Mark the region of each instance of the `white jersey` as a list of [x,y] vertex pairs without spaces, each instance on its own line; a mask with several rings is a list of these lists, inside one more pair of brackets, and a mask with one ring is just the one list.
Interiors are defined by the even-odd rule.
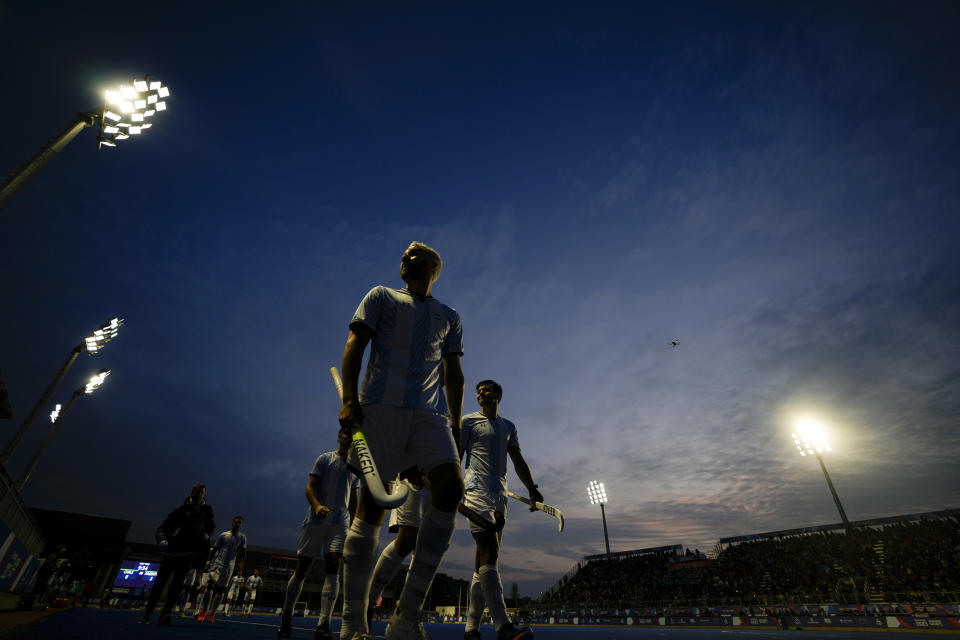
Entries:
[[316,515],[312,506],[308,505],[307,512],[302,525],[327,523],[344,527],[350,526],[348,509],[350,490],[360,486],[360,481],[348,468],[345,460],[335,451],[330,451],[322,454],[318,457],[309,475],[322,479],[320,490],[316,495],[320,503],[328,508],[330,512],[326,517],[320,518]]
[[368,292],[355,312],[351,324],[363,324],[372,330],[370,355],[359,393],[359,404],[382,404],[424,410],[448,416],[445,395],[441,385],[442,359],[448,354],[463,354],[463,344],[461,322],[457,312],[429,295],[423,301],[409,291],[377,286]]
[[255,591],[263,584],[263,579],[258,575],[250,575],[246,580],[246,585],[249,591]]
[[466,491],[479,491],[494,495],[504,495],[507,489],[506,480],[508,449],[519,445],[516,427],[512,422],[500,416],[491,420],[479,411],[463,416],[461,438],[465,464],[464,481]]
[[229,588],[229,594],[236,596],[238,593],[241,586],[245,584],[244,578],[239,575],[235,575],[231,580]]
[[214,556],[210,563],[210,569],[227,568],[231,568],[240,551],[246,549],[246,535],[241,532],[234,536],[231,531],[225,531],[218,536],[216,542]]

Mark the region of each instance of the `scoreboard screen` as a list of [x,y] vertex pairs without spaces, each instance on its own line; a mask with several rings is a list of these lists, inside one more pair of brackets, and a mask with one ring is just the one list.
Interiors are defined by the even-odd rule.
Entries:
[[155,563],[135,561],[124,561],[114,582],[114,586],[119,587],[125,587],[139,589],[146,586],[151,587],[156,578],[159,563]]

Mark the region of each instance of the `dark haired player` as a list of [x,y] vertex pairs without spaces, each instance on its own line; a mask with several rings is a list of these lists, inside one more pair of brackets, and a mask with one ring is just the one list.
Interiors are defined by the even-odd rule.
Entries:
[[[245,534],[240,532],[243,522],[243,516],[235,516],[232,522],[231,530],[223,532],[218,536],[215,546],[211,551],[211,558],[207,570],[201,577],[201,585],[206,586],[206,592],[198,597],[198,608],[200,612],[197,618],[200,622],[214,622],[216,612],[222,600],[236,563],[238,572],[242,573],[247,541]],[[207,606],[202,606],[205,601]]]
[[[465,467],[464,477],[465,487],[464,505],[492,520],[494,512],[499,510],[505,517],[507,512],[506,462],[508,455],[518,476],[528,490],[531,502],[543,502],[543,498],[521,453],[515,424],[499,415],[498,409],[502,396],[502,387],[494,380],[483,380],[476,385],[477,400],[482,410],[463,416],[461,441]],[[515,627],[507,616],[502,584],[497,566],[501,533],[486,530],[471,522],[470,529],[476,542],[475,569],[470,588],[470,602],[464,640],[480,640],[479,624],[485,603],[493,620],[498,640],[529,640],[534,635],[528,627]]]
[[205,560],[210,538],[215,526],[213,509],[205,503],[206,486],[199,483],[192,488],[190,496],[167,516],[156,531],[156,538],[163,558],[140,624],[148,623],[166,583],[172,579],[157,625],[170,625],[172,607],[177,602],[187,572],[202,565]]
[[321,608],[314,636],[316,640],[325,640],[332,636],[329,620],[339,593],[339,574],[347,528],[356,509],[357,495],[360,484],[359,480],[346,462],[351,442],[349,431],[341,427],[338,436],[338,449],[322,454],[317,458],[309,475],[305,491],[309,506],[301,527],[297,566],[288,583],[277,637],[291,638],[293,610],[306,577],[316,558],[324,558],[325,577],[321,595]]

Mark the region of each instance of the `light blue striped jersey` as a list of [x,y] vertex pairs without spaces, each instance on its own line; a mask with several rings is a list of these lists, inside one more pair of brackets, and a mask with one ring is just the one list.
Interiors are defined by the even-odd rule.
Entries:
[[461,442],[465,457],[465,466],[464,479],[466,490],[479,490],[492,495],[502,495],[507,489],[506,473],[507,469],[508,448],[519,446],[516,427],[512,422],[500,416],[491,420],[480,412],[475,412],[462,417]]
[[321,478],[321,487],[317,497],[321,504],[329,509],[330,513],[324,518],[317,517],[312,507],[308,504],[308,509],[303,522],[304,527],[309,524],[329,523],[345,527],[349,525],[349,512],[348,507],[351,488],[360,488],[359,479],[348,468],[345,460],[338,455],[336,451],[330,451],[319,455],[309,475]]
[[247,541],[245,534],[241,532],[234,535],[230,529],[221,533],[216,540],[214,554],[210,564],[211,569],[218,568],[227,568],[232,571],[233,564],[240,551],[246,549]]
[[430,296],[422,300],[408,291],[378,286],[366,294],[353,317],[351,324],[360,323],[372,329],[370,355],[359,393],[360,404],[381,404],[424,410],[449,416],[441,381],[443,357],[450,354],[463,354],[462,324],[456,311]]

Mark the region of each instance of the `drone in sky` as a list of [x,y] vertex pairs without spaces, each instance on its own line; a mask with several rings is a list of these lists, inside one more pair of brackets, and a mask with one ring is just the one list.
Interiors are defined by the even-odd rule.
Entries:
[[670,342],[669,345],[674,348],[678,346],[680,342],[678,341],[680,340],[674,340]]

